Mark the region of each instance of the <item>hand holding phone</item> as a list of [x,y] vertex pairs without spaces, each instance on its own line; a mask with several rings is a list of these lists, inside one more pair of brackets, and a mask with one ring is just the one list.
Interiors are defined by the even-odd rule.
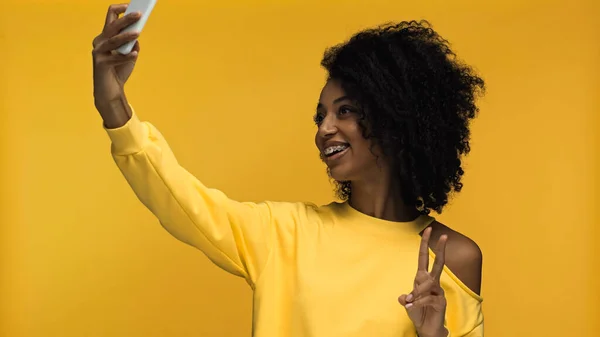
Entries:
[[[131,0],[128,6],[124,15],[134,12],[140,12],[141,16],[139,20],[122,30],[121,33],[130,32],[136,32],[140,33],[144,27],[157,1],[158,0]],[[130,53],[135,45],[136,41],[137,40],[133,40],[126,43],[118,48],[117,51],[121,54],[125,55]]]
[[[114,4],[109,7],[102,31],[92,41],[93,49],[92,53],[93,63],[94,102],[107,127],[112,128],[121,126],[128,120],[131,115],[124,92],[124,86],[131,74],[135,66],[139,51],[139,45],[136,41],[140,33],[136,31],[123,32],[124,29],[135,24],[142,16],[140,12],[134,10],[129,14],[121,16],[127,10],[128,4]],[[133,46],[129,53],[123,54],[114,51],[130,42]]]

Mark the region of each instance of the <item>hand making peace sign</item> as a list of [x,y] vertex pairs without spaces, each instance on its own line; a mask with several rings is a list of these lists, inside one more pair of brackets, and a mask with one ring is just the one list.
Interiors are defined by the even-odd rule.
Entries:
[[419,251],[418,268],[414,282],[414,287],[411,293],[402,295],[397,299],[406,309],[409,317],[413,323],[418,333],[419,337],[444,337],[448,336],[448,332],[444,325],[446,305],[446,301],[443,290],[440,284],[440,278],[445,262],[445,250],[447,239],[446,234],[440,237],[436,246],[435,257],[434,263],[431,272],[428,272],[429,261],[428,244],[432,229],[429,227],[423,233]]

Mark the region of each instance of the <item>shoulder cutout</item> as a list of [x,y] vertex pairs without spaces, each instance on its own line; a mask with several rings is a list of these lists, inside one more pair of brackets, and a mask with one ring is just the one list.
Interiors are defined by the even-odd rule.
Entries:
[[447,235],[448,239],[446,245],[445,264],[464,284],[476,294],[480,295],[482,272],[482,253],[478,245],[471,239],[463,235],[436,221],[431,224],[432,230],[429,246],[434,252],[439,238],[443,235]]

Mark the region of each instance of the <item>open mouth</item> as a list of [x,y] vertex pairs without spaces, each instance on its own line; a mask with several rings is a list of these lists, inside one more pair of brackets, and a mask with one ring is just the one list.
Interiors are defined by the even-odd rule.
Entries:
[[347,144],[340,144],[342,145],[338,145],[327,147],[323,152],[324,157],[328,159],[333,158],[339,157],[340,156],[346,152],[350,146]]

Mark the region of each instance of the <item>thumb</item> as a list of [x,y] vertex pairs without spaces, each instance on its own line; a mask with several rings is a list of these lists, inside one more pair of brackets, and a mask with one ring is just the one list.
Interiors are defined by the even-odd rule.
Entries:
[[407,296],[408,295],[404,294],[398,297],[398,301],[401,305],[405,307],[407,305],[408,301],[406,300]]
[[404,308],[405,309],[409,319],[415,324],[421,321],[421,312],[418,308],[414,306],[412,302],[408,302],[406,299],[408,295],[401,295],[398,299],[398,301]]

